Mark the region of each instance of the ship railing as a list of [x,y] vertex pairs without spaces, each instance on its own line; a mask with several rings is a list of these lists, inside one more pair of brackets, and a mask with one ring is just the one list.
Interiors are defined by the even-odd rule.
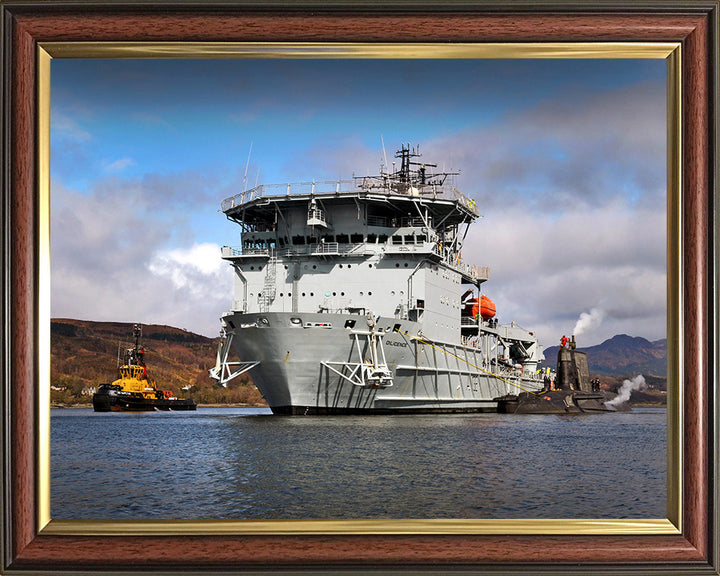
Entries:
[[437,243],[432,246],[431,252],[441,257],[441,260],[449,267],[459,272],[465,276],[475,280],[486,281],[489,279],[489,267],[485,266],[480,266],[468,264],[463,261],[459,252],[457,253],[445,250],[443,250],[442,243]]
[[468,197],[457,190],[453,188],[452,190],[453,196],[456,199],[466,208],[472,213],[476,216],[479,216],[479,212],[476,201]]
[[[324,243],[311,244],[309,247],[309,254],[340,254],[340,244],[336,242],[328,242]],[[347,245],[343,245],[344,248]]]
[[371,252],[364,243],[346,243],[328,242],[326,243],[316,243],[308,245],[295,246],[279,249],[277,253],[279,257],[309,256],[338,255],[362,255]]
[[250,249],[246,248],[244,249],[240,247],[223,246],[221,249],[221,254],[222,258],[229,258],[243,256],[270,256],[270,250],[266,249]]
[[311,208],[308,210],[307,221],[308,225],[320,224],[324,226],[326,225],[326,214],[324,210],[317,208]]
[[454,260],[446,260],[447,265],[465,276],[476,280],[487,281],[489,278],[489,267],[485,267],[467,264],[462,261]]
[[338,193],[356,191],[358,188],[355,179],[351,180],[317,181],[276,184],[262,184],[223,200],[221,206],[223,212],[261,197],[288,195],[304,195]]
[[444,186],[436,184],[407,184],[399,183],[390,179],[371,177],[357,177],[349,180],[339,180],[319,181],[273,184],[262,184],[227,198],[221,202],[221,208],[223,212],[252,201],[261,197],[324,194],[355,192],[377,192],[387,194],[396,194],[438,197],[452,197],[475,215],[479,215],[475,201],[461,193],[453,186]]

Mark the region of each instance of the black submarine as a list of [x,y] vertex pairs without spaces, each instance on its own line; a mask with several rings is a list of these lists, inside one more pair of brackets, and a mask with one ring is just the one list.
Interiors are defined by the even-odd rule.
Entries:
[[516,395],[512,394],[498,398],[498,412],[510,414],[573,414],[607,412],[621,412],[632,411],[627,402],[619,404],[607,404],[618,395],[606,391],[600,390],[597,381],[591,381],[586,353],[576,349],[576,344],[574,334],[571,340],[561,346],[558,352],[556,376],[555,381],[540,392],[522,392]]

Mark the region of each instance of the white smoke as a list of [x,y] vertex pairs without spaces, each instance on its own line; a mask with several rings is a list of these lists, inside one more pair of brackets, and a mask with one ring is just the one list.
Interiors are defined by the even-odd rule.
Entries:
[[585,312],[581,313],[572,333],[577,336],[582,334],[589,330],[599,326],[602,322],[605,316],[605,312],[598,308],[593,308],[589,313]]
[[636,390],[642,390],[648,387],[643,375],[638,375],[631,380],[625,379],[616,397],[605,403],[608,406],[615,406],[627,402],[630,398],[632,392]]

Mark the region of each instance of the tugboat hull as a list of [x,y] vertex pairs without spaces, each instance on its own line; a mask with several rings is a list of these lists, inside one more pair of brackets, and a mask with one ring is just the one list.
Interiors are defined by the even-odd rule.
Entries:
[[113,389],[103,386],[98,392],[93,395],[93,407],[95,412],[137,411],[154,411],[158,410],[163,411],[185,411],[196,410],[197,406],[194,400],[190,399],[150,398],[146,398],[141,394],[124,392],[120,390]]

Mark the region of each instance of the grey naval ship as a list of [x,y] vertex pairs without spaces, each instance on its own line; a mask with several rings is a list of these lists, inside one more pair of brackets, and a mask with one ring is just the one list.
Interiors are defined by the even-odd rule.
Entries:
[[439,171],[436,164],[421,162],[420,148],[402,145],[390,167],[382,161],[379,175],[332,181],[257,186],[222,201],[221,211],[241,228],[241,245],[222,247],[222,257],[235,269],[233,308],[221,317],[222,336],[212,377],[222,386],[247,371],[275,414],[320,414],[496,411],[503,398],[540,392],[548,386],[549,376],[537,369],[544,356],[536,335],[514,323],[499,324],[493,302],[481,291],[489,276],[488,268],[469,264],[462,259],[463,240],[479,213],[476,203],[455,188],[457,172]]

